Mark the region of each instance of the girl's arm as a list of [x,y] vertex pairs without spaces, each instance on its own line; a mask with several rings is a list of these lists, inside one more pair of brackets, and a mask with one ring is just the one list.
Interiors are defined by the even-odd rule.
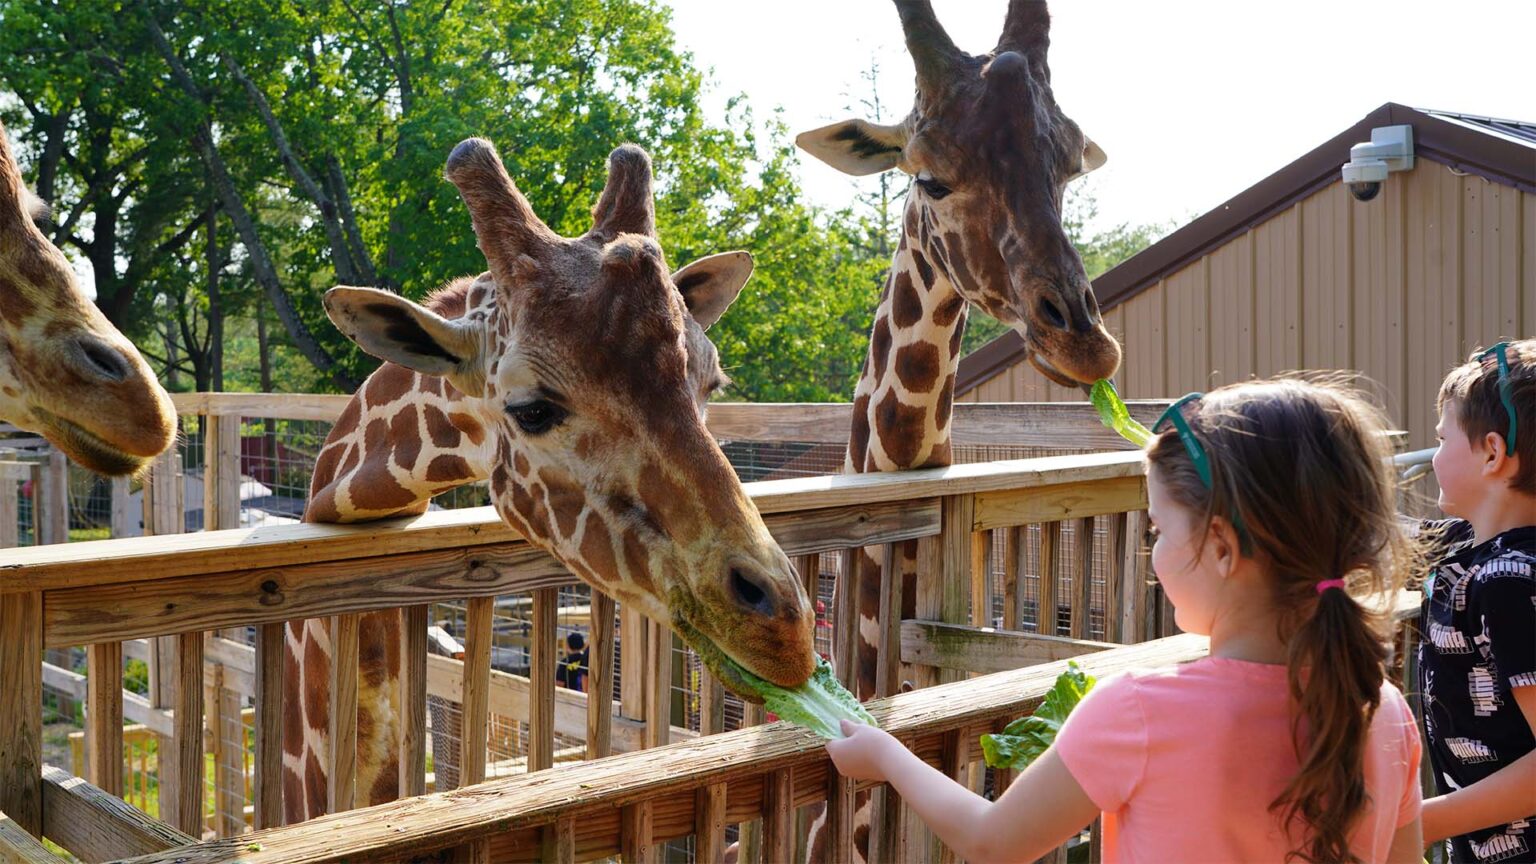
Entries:
[[1424,849],[1426,841],[1423,835],[1420,817],[1397,829],[1394,835],[1385,860],[1387,864],[1420,864],[1425,860]]
[[995,804],[977,796],[919,758],[882,729],[843,721],[844,739],[829,742],[826,748],[841,774],[858,779],[884,780],[891,784],[937,836],[960,857],[972,861],[1033,861],[1060,845],[1093,820],[1100,812],[1051,748],[1015,780]]
[[[1483,780],[1448,794],[1428,799],[1423,803],[1422,817],[1425,842],[1432,842],[1528,817],[1536,812],[1536,750],[1516,760]],[[1513,694],[1528,724],[1536,732],[1536,686],[1514,688]]]

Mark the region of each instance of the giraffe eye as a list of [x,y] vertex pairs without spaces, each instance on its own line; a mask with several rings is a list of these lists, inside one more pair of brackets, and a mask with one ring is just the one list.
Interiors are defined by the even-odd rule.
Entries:
[[563,408],[548,400],[539,399],[520,405],[509,406],[506,410],[520,429],[525,433],[531,435],[539,435],[548,431],[562,421],[567,413]]
[[952,190],[947,186],[924,173],[916,178],[915,182],[923,192],[935,200],[939,200],[949,195]]

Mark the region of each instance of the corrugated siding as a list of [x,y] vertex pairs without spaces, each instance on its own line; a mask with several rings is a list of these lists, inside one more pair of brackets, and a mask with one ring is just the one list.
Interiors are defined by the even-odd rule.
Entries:
[[[1125,346],[1126,358],[1118,383],[1129,398],[1174,398],[1188,391],[1296,369],[1356,369],[1375,382],[1393,419],[1409,431],[1411,448],[1433,446],[1434,400],[1441,377],[1475,348],[1503,339],[1536,337],[1536,197],[1423,159],[1412,173],[1394,174],[1375,201],[1355,202],[1339,183],[1318,191],[1106,313],[1106,324]],[[967,394],[964,401],[1025,401],[1082,397],[1048,384],[1023,363]]]

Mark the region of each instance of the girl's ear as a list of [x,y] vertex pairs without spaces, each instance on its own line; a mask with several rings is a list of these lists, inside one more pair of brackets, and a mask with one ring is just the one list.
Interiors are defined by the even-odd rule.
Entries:
[[1212,516],[1207,535],[1207,550],[1223,578],[1231,577],[1241,556],[1240,540],[1231,523],[1222,516]]

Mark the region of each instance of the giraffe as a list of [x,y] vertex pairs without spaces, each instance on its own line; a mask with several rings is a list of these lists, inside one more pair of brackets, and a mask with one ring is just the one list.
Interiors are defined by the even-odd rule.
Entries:
[[[896,168],[914,177],[903,212],[902,233],[876,313],[864,367],[855,389],[845,474],[949,466],[953,389],[969,303],[1015,329],[1027,342],[1030,363],[1054,383],[1084,387],[1116,373],[1122,353],[1106,330],[1081,261],[1060,223],[1066,183],[1104,164],[1106,155],[1055,105],[1046,58],[1050,22],[1045,0],[1010,0],[1001,38],[992,52],[973,56],[956,48],[926,0],[894,0],[917,74],[915,105],[903,122],[885,127],[856,118],[800,134],[795,141],[804,150],[847,174],[864,175]],[[870,549],[856,556],[852,585],[858,604],[858,657],[836,659],[854,663],[855,694],[862,700],[876,696],[876,653],[881,565]],[[903,618],[915,617],[916,544],[907,543],[900,556]],[[867,854],[868,812],[861,806],[855,831],[861,856]]]
[[[614,149],[590,230],[579,238],[561,238],[541,222],[512,182],[490,142],[470,138],[451,152],[445,172],[467,205],[489,272],[449,284],[422,306],[385,291],[337,286],[325,295],[327,313],[347,336],[385,362],[362,386],[344,410],[317,459],[305,521],[351,522],[422,513],[433,494],[486,477],[499,516],[597,590],[672,627],[728,687],[741,690],[740,668],[789,688],[808,680],[815,662],[810,601],[789,560],[774,542],[703,421],[707,397],[727,382],[705,330],[723,315],[750,275],[750,255],[730,252],[701,259],[669,275],[655,232],[650,157],[633,144]],[[325,811],[330,639],[321,621],[289,624],[285,650],[284,810],[290,823]],[[396,798],[399,615],[366,614],[361,623],[356,787],[360,804]]]
[[37,431],[78,464],[108,476],[135,474],[171,445],[176,432],[176,417],[169,398],[137,350],[105,317],[79,287],[66,257],[33,223],[44,208],[24,187],[4,126],[0,124],[0,418],[19,427]]

